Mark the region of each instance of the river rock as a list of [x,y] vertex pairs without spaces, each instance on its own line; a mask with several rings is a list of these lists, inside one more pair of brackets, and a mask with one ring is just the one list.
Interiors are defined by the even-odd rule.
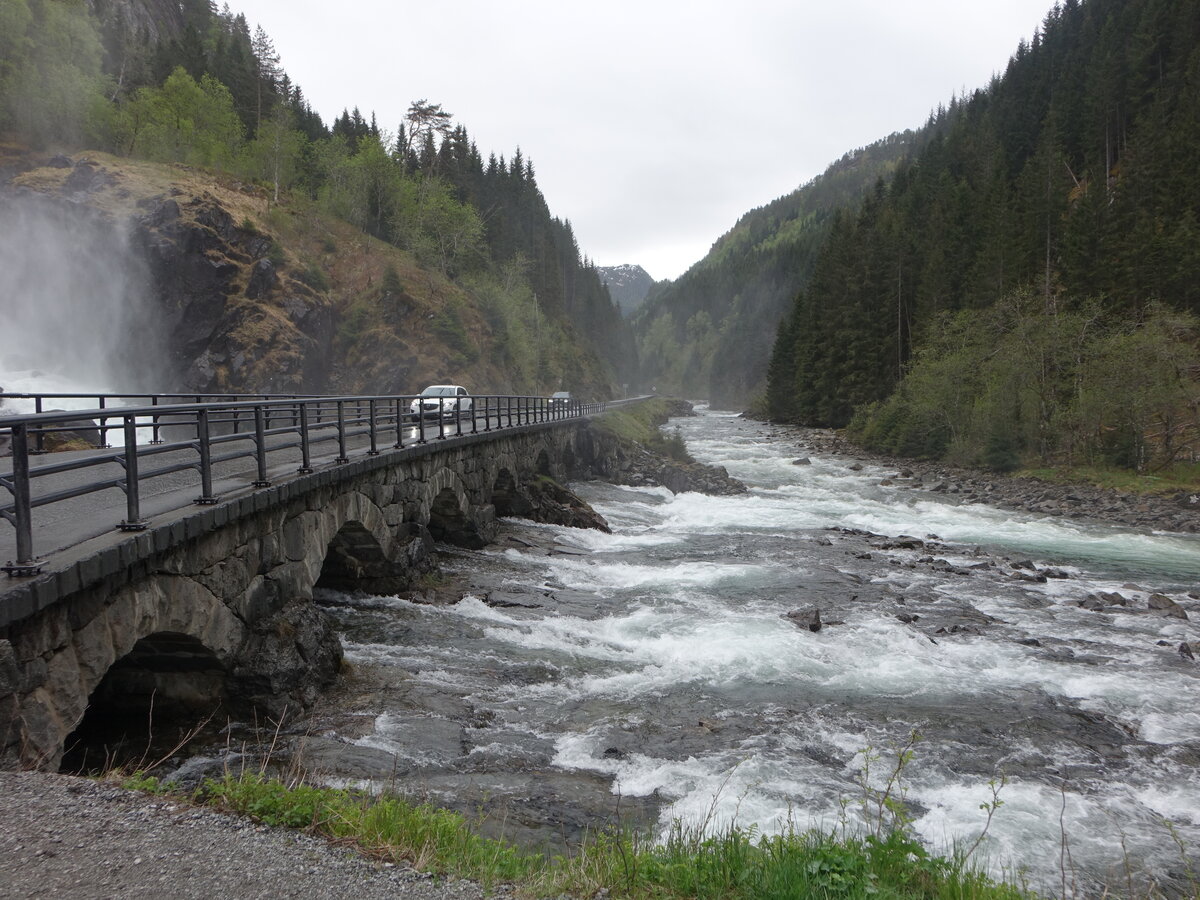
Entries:
[[796,609],[785,614],[785,618],[793,622],[797,627],[806,628],[810,631],[815,633],[821,631],[823,624],[821,620],[820,612],[819,608],[813,607],[814,608]]
[[1190,661],[1194,661],[1195,656],[1192,648],[1188,642],[1181,642],[1178,648],[1178,651],[1181,657]]
[[1154,593],[1148,597],[1148,607],[1151,612],[1159,615],[1187,620],[1188,616],[1185,610],[1169,597],[1160,593]]
[[799,466],[806,466],[811,465],[811,459],[807,457],[797,458],[792,461],[792,465]]

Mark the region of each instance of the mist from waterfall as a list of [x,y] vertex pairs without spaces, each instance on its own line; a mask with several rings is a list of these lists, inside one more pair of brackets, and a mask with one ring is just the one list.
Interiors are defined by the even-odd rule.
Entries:
[[[131,245],[128,228],[90,209],[65,201],[26,195],[0,196],[0,363],[0,390],[11,393],[108,393],[162,390],[165,354],[145,265]],[[32,402],[6,401],[3,413],[32,412]],[[96,406],[95,401],[55,401],[47,407],[84,408]]]

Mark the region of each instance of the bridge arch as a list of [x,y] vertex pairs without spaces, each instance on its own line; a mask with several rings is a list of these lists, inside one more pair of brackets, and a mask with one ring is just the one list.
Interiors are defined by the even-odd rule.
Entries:
[[[579,447],[578,427],[563,425],[532,426],[509,434],[466,436],[328,467],[179,514],[140,533],[106,543],[68,568],[42,576],[0,610],[0,764],[57,768],[65,741],[81,722],[89,705],[112,707],[119,682],[158,683],[161,701],[183,704],[221,700],[240,711],[254,707],[272,718],[298,712],[335,678],[342,650],[331,620],[311,601],[315,588],[327,585],[389,594],[412,585],[413,575],[433,567],[433,536],[477,548],[495,537],[497,506],[508,512],[506,497],[528,494],[539,470],[559,476],[570,469],[566,450]],[[165,684],[180,670],[193,669],[206,684],[190,692]]]
[[[159,693],[154,703],[165,719],[173,715],[182,703],[218,706],[226,694],[229,663],[246,636],[246,625],[212,592],[192,579],[158,574],[116,593],[111,603],[56,648],[47,661],[47,681],[26,698],[20,714],[27,720],[25,756],[58,768],[67,739],[83,721],[93,701],[102,711],[127,700],[129,712]],[[203,662],[208,676],[205,686],[188,689],[171,671],[187,664],[185,658]],[[106,677],[118,661],[116,680],[125,679],[124,689],[139,685],[139,691],[120,698],[110,683],[102,688]],[[210,691],[212,704],[202,697]]]

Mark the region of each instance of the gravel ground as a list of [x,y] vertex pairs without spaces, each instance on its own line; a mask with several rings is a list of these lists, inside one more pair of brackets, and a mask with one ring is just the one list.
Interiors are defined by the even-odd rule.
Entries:
[[249,820],[77,777],[31,772],[0,772],[0,898],[235,898],[389,898],[393,900],[479,900],[487,895],[472,882],[436,880],[405,866],[378,863],[308,834],[257,825]]

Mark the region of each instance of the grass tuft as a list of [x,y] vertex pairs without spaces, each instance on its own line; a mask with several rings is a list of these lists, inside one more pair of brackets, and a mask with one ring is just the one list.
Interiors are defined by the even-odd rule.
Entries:
[[[410,864],[419,870],[477,881],[487,889],[511,884],[518,896],[622,897],[649,900],[688,898],[739,900],[818,898],[825,900],[892,900],[951,898],[958,900],[1028,900],[1036,896],[1016,886],[997,882],[968,865],[965,855],[950,859],[932,856],[903,828],[856,838],[811,832],[764,836],[732,825],[718,831],[676,823],[664,841],[652,842],[636,832],[604,832],[591,835],[567,855],[548,857],[477,835],[467,819],[456,813],[397,797],[273,780],[255,772],[207,781],[191,798],[274,826],[303,829],[361,849],[371,857]],[[124,781],[130,787],[162,793],[164,786],[155,779],[138,774]]]

